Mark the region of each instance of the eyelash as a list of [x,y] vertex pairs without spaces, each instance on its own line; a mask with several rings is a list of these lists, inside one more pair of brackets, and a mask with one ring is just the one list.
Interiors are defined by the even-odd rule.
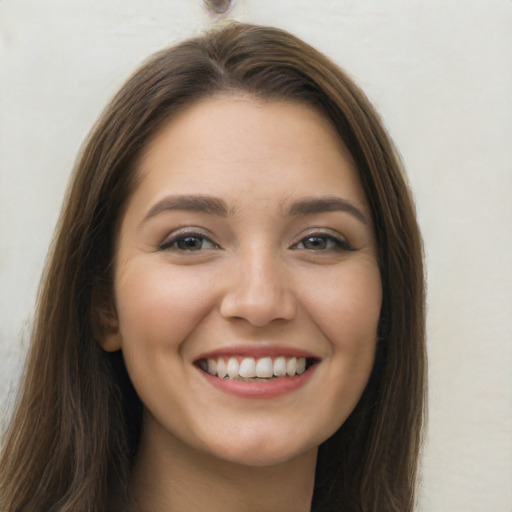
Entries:
[[[171,250],[188,253],[195,252],[199,252],[205,249],[203,246],[205,242],[211,244],[210,248],[220,249],[220,246],[214,242],[207,236],[203,233],[196,231],[177,231],[170,239],[166,239],[159,247],[160,251]],[[311,233],[304,237],[298,242],[289,248],[293,250],[304,250],[313,252],[336,251],[352,251],[354,250],[345,239],[330,234],[319,232],[321,233]],[[314,239],[324,241],[324,248],[306,248],[303,243]],[[187,240],[187,239],[200,241],[201,246],[197,248],[191,247],[187,248],[179,247],[178,244]],[[299,248],[302,243],[303,247]]]
[[[216,244],[207,236],[203,233],[194,231],[179,231],[170,238],[171,239],[167,239],[159,246],[159,250],[171,250],[183,252],[200,252],[200,250],[203,250],[203,242],[209,242],[212,246],[212,248],[221,248]],[[201,241],[201,247],[197,249],[191,248],[181,248],[176,245],[188,239],[195,239]]]
[[[352,251],[354,250],[344,238],[338,237],[331,234],[324,233],[320,232],[321,233],[311,233],[304,237],[297,243],[292,246],[292,249],[297,249],[300,244],[304,244],[305,241],[314,239],[318,240],[322,240],[326,242],[327,246],[322,249],[307,248],[305,247],[301,250],[305,250],[313,252],[334,251]],[[330,241],[333,245],[329,247],[328,245]]]

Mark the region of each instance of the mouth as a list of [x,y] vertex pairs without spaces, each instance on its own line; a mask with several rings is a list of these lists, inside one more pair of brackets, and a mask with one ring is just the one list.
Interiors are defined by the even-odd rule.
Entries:
[[199,359],[195,364],[202,371],[213,377],[229,381],[254,382],[273,382],[279,380],[287,380],[294,379],[307,372],[316,364],[320,361],[316,358],[312,357],[280,355],[276,356],[264,355],[260,357],[240,356],[235,355],[227,356],[224,355],[216,357],[207,357]]

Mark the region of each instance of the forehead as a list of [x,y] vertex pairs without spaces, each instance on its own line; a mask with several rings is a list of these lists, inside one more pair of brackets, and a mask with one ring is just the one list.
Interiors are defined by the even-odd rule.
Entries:
[[327,118],[314,108],[303,103],[288,101],[264,100],[242,95],[223,95],[201,100],[186,108],[170,119],[151,140],[139,158],[137,168],[139,185],[136,194],[151,197],[166,194],[192,193],[213,194],[240,199],[248,196],[266,201],[275,196],[294,195],[331,194],[336,190],[364,203],[365,199],[354,163],[341,139]]

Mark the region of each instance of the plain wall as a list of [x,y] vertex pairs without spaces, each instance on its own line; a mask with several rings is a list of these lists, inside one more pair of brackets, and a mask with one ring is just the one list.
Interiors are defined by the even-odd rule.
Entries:
[[[276,25],[292,31],[325,52],[348,71],[374,101],[403,156],[414,194],[425,242],[428,271],[428,338],[430,365],[430,417],[418,511],[425,512],[510,512],[512,508],[512,339],[512,212],[511,208],[512,178],[512,3],[508,0],[238,0],[228,16],[244,21]],[[197,0],[81,0],[0,0],[0,403],[4,412],[13,401],[27,344],[38,281],[72,165],[81,143],[103,106],[137,64],[152,52],[216,22]]]

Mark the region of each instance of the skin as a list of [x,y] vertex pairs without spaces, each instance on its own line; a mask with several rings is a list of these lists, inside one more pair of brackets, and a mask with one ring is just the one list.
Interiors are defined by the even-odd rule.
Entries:
[[[315,110],[300,103],[262,100],[240,95],[222,95],[200,101],[174,116],[152,140],[138,161],[139,184],[128,204],[118,234],[114,285],[116,316],[103,343],[105,350],[122,350],[129,375],[145,407],[143,433],[132,477],[133,494],[141,511],[214,511],[309,510],[313,491],[317,447],[340,427],[357,404],[370,375],[374,359],[382,294],[371,216],[353,162],[330,123]],[[236,346],[302,349],[314,355],[316,363],[304,384],[293,391],[265,398],[235,396],[213,387],[196,362],[204,353]],[[227,208],[225,213],[177,208],[164,198],[197,195],[221,199]],[[356,209],[290,213],[291,206],[299,201],[336,196]]]

